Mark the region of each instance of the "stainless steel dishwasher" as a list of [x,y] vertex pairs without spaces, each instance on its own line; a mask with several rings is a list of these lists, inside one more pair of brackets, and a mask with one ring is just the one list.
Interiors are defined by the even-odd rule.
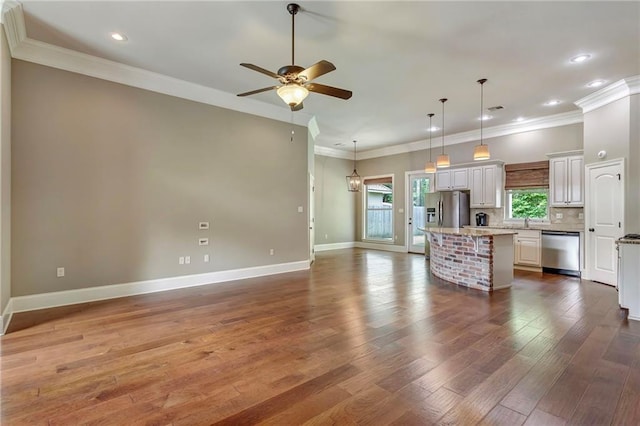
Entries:
[[580,236],[579,232],[552,231],[542,231],[542,267],[544,272],[548,272],[574,276],[580,277]]

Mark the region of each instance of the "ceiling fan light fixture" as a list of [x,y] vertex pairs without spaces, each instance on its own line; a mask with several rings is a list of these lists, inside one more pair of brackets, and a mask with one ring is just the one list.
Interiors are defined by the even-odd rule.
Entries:
[[285,85],[284,85],[277,89],[277,93],[280,98],[289,106],[294,107],[301,103],[308,96],[309,92],[305,87],[299,84],[295,83],[290,83]]
[[488,118],[484,117],[492,117],[483,114],[483,86],[487,81],[487,79],[480,79],[476,82],[479,83],[481,87],[480,118],[480,145],[475,146],[473,156],[473,161],[486,160],[490,160],[490,154],[489,147],[483,143],[483,121]]

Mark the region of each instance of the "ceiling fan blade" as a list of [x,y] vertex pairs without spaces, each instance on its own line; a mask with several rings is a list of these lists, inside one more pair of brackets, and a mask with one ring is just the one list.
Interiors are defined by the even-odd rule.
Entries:
[[343,99],[350,99],[352,96],[352,92],[348,90],[333,87],[315,83],[309,83],[304,86],[310,91]]
[[316,78],[337,69],[332,63],[325,60],[322,60],[298,73],[298,77],[305,77],[306,81],[310,81]]
[[244,63],[239,64],[242,66],[250,69],[264,74],[269,76],[273,78],[279,79],[280,77],[279,75],[273,72],[260,67],[253,64],[245,63]]
[[301,101],[298,105],[294,106],[291,107],[291,111],[298,111],[303,109],[303,104]]
[[281,86],[271,86],[273,87],[268,87],[255,90],[243,93],[236,95],[242,97],[251,95],[259,93],[264,92],[271,90],[277,89]]

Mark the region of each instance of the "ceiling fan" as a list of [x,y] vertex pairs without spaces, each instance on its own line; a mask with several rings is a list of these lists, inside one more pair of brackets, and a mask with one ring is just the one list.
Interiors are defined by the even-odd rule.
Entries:
[[236,95],[241,97],[259,93],[271,90],[275,90],[285,103],[289,105],[292,111],[297,111],[303,108],[303,101],[310,92],[318,93],[343,99],[349,99],[352,95],[351,91],[311,82],[313,80],[336,69],[332,63],[326,60],[322,60],[311,66],[305,69],[295,64],[294,55],[295,37],[295,15],[300,9],[300,5],[293,3],[289,3],[286,8],[292,17],[292,40],[291,65],[286,65],[282,67],[275,73],[255,65],[248,63],[241,63],[242,66],[264,74],[276,79],[282,84],[279,86],[272,86],[243,93]]

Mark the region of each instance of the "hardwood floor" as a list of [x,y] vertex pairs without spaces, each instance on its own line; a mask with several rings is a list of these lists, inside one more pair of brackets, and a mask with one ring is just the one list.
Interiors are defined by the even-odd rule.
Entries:
[[513,288],[490,294],[453,286],[429,275],[423,256],[355,249],[319,253],[312,270],[161,293],[18,314],[14,316],[9,333],[1,338],[1,421],[2,425],[149,424],[165,425],[254,424],[373,424],[414,425],[445,424],[520,425],[605,424],[632,425],[640,424],[640,323],[626,320],[626,312],[618,308],[615,288],[564,276],[517,271]]

